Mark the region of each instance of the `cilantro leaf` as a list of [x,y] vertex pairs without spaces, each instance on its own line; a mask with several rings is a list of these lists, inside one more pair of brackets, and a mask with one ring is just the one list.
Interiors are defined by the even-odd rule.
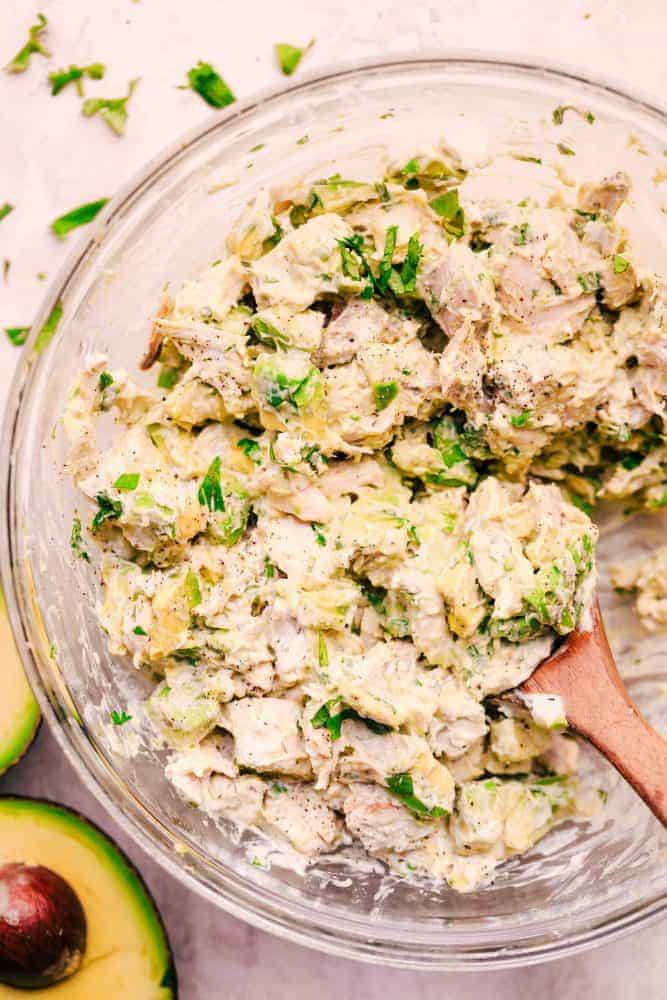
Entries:
[[111,385],[113,384],[114,380],[110,373],[104,370],[99,376],[98,385],[99,390],[102,392]]
[[5,332],[13,345],[17,346],[22,346],[25,342],[30,331],[30,327],[25,327],[5,328]]
[[133,633],[139,636],[143,636],[145,637],[149,635],[142,626],[138,625],[133,628]]
[[279,43],[275,44],[274,48],[278,63],[283,74],[289,76],[293,74],[297,68],[303,56],[312,43],[312,41],[306,48],[302,48],[286,43]]
[[237,441],[236,445],[253,463],[258,465],[262,462],[260,445],[253,439],[249,438],[242,438]]
[[377,411],[382,411],[395,399],[398,394],[399,390],[398,384],[394,381],[376,383],[373,387],[373,394]]
[[624,273],[628,268],[630,266],[630,262],[620,254],[616,254],[613,258],[613,274],[619,274]]
[[198,490],[198,499],[200,504],[207,507],[209,511],[213,512],[220,511],[225,511],[225,506],[220,477],[221,465],[221,460],[220,456],[216,456],[211,463],[207,472],[202,481]]
[[110,717],[113,724],[117,726],[123,725],[132,719],[132,716],[128,714],[124,711],[119,712],[114,710],[110,713]]
[[0,222],[5,218],[13,211],[15,206],[7,202],[5,202],[0,208]]
[[400,275],[401,279],[403,292],[413,292],[416,287],[416,280],[419,263],[424,249],[419,239],[419,234],[415,233],[410,238],[408,242],[407,252]]
[[380,292],[385,292],[388,286],[393,266],[393,256],[396,246],[398,231],[398,225],[391,225],[386,232],[383,256],[379,266],[379,272],[377,282],[377,287]]
[[[348,719],[354,719],[363,723],[373,732],[377,734],[383,734],[391,731],[391,727],[360,715],[352,708],[344,703],[339,696],[324,703],[311,719],[312,728],[326,728],[332,740],[338,740],[341,735],[342,722]],[[339,712],[332,712],[336,705],[340,706]]]
[[82,80],[86,75],[89,79],[99,80],[103,78],[106,70],[105,64],[97,62],[81,67],[74,65],[70,65],[69,69],[64,69],[50,73],[48,77],[52,87],[51,92],[52,96],[56,96],[71,83],[75,83],[77,93],[80,97],[84,95]]
[[329,665],[329,660],[328,651],[325,638],[323,633],[321,630],[318,634],[318,662],[321,667],[325,667]]
[[386,778],[387,787],[395,796],[399,798],[410,811],[421,817],[437,818],[446,814],[446,810],[438,806],[428,808],[420,799],[415,796],[412,776],[408,773],[398,773]]
[[5,71],[9,73],[22,73],[28,69],[33,54],[40,54],[48,58],[51,54],[41,41],[39,36],[46,30],[48,23],[47,19],[43,14],[37,13],[37,22],[29,28],[29,39],[14,57],[5,67]]
[[599,273],[591,271],[577,275],[577,280],[584,293],[590,293],[598,290],[601,286],[601,277]]
[[572,148],[564,143],[560,142],[556,144],[558,151],[563,155],[574,156],[575,152]]
[[194,647],[190,647],[186,648],[180,648],[171,651],[170,656],[177,661],[186,662],[193,666],[194,666],[199,662],[200,656],[200,650]]
[[233,93],[227,84],[210,63],[200,61],[188,73],[188,83],[191,89],[197,93],[210,105],[215,108],[223,108],[233,103],[236,99]]
[[139,77],[131,80],[128,86],[128,92],[125,97],[116,99],[88,98],[82,103],[82,114],[88,118],[99,113],[101,117],[113,132],[119,136],[124,135],[128,116],[127,105],[139,81]]
[[527,426],[532,415],[532,411],[529,409],[523,411],[519,414],[512,414],[509,419],[511,425],[516,428],[522,428]]
[[73,553],[86,562],[90,562],[89,554],[84,550],[83,546],[82,525],[79,516],[75,515],[73,519],[70,537],[70,546]]
[[160,369],[158,376],[157,383],[158,387],[167,389],[171,389],[177,382],[179,378],[179,369],[164,365]]
[[55,219],[51,224],[51,228],[54,234],[60,238],[62,238],[72,230],[91,222],[108,202],[107,197],[90,203],[86,203]]
[[121,501],[111,500],[107,493],[101,492],[96,495],[95,498],[99,508],[92,521],[91,528],[95,532],[105,521],[120,519],[123,509]]

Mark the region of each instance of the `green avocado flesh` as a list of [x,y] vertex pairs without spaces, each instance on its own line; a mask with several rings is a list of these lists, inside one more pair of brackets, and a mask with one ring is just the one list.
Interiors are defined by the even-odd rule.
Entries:
[[101,830],[67,808],[45,801],[7,796],[0,798],[0,864],[17,861],[46,866],[68,881],[81,901],[87,919],[88,940],[81,967],[71,978],[49,988],[26,991],[0,985],[0,1000],[46,997],[50,1000],[106,1000],[111,997],[126,1000],[174,1000],[177,996],[176,978],[166,933],[145,885],[129,861]]
[[0,589],[0,654],[1,658],[0,675],[0,775],[19,760],[32,741],[40,720],[40,711],[26,679],[14,642],[5,607],[4,598]]

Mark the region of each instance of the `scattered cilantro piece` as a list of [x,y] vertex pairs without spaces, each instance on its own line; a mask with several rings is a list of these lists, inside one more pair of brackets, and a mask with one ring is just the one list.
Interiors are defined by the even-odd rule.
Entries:
[[392,273],[393,261],[393,256],[396,246],[398,231],[398,225],[393,225],[386,230],[385,241],[382,260],[380,261],[377,285],[379,291],[385,292],[388,286],[390,277]]
[[114,488],[125,491],[132,491],[136,489],[140,479],[140,473],[124,473],[119,476],[113,484]]
[[574,505],[580,509],[590,517],[593,512],[593,505],[578,494],[571,494],[571,500]]
[[8,279],[9,273],[11,266],[11,261],[6,258],[3,261],[3,281],[6,283]]
[[0,208],[0,222],[6,217],[13,211],[15,206],[7,202],[5,202]]
[[102,392],[111,385],[113,384],[113,378],[109,372],[105,371],[100,374],[98,382],[98,389]]
[[542,159],[538,157],[528,155],[518,154],[512,154],[512,158],[518,161],[524,162],[533,163],[540,165],[542,164]]
[[9,73],[22,73],[28,69],[33,54],[40,54],[48,58],[51,54],[40,40],[39,36],[46,30],[48,23],[47,19],[43,14],[37,13],[37,22],[29,28],[29,35],[28,40],[25,44],[9,63],[5,67],[5,71]]
[[128,86],[128,92],[125,97],[116,99],[88,98],[82,103],[82,115],[90,117],[98,113],[108,126],[119,136],[124,135],[128,116],[127,105],[139,81],[139,77],[131,80]]
[[70,547],[73,553],[86,562],[90,562],[89,554],[84,550],[83,546],[82,525],[79,516],[75,515],[73,519],[70,537]]
[[113,724],[117,726],[123,725],[132,719],[132,716],[128,714],[124,711],[119,712],[114,710],[110,713],[110,717]]
[[529,228],[529,223],[525,222],[523,224],[512,226],[512,241],[514,245],[526,245],[527,241],[527,236]]
[[145,629],[144,630],[142,626],[136,625],[133,630],[133,633],[140,636],[147,636],[148,634]]
[[563,155],[574,156],[575,152],[572,148],[564,143],[560,142],[556,144],[558,151]]
[[106,493],[103,492],[96,494],[95,499],[99,508],[92,521],[91,528],[95,532],[106,520],[116,520],[121,517],[123,510],[122,503],[119,501],[111,500]]
[[284,235],[283,230],[276,218],[272,216],[272,222],[274,229],[272,235],[265,240],[263,246],[266,251],[278,245]]
[[[383,734],[391,731],[391,727],[359,715],[354,709],[346,705],[339,696],[324,703],[311,719],[311,723],[315,729],[326,727],[332,740],[338,740],[341,735],[341,724],[346,719],[355,719],[362,722],[373,732],[377,734]],[[340,711],[333,713],[335,706],[340,706]]]
[[394,381],[375,383],[373,387],[373,394],[377,411],[382,411],[395,399],[398,394],[399,390],[398,384]]
[[275,574],[275,567],[270,561],[268,557],[265,557],[265,574],[268,579],[274,578]]
[[613,270],[614,274],[620,274],[625,272],[628,268],[630,266],[630,262],[620,254],[616,254],[613,258]]
[[552,118],[553,124],[558,125],[563,124],[565,112],[567,111],[571,111],[583,117],[589,124],[593,124],[595,117],[591,111],[583,112],[573,105],[563,105],[555,108],[552,113]]
[[5,328],[5,332],[13,345],[17,346],[22,346],[25,342],[30,331],[30,327],[16,327],[14,328]]
[[198,93],[209,105],[215,108],[223,108],[235,102],[235,96],[227,84],[210,63],[199,61],[196,66],[188,72],[188,83],[191,89]]
[[171,651],[170,657],[180,662],[186,662],[193,666],[194,666],[199,662],[200,656],[200,651],[194,647],[186,647],[177,649]]
[[299,65],[304,54],[313,43],[311,42],[308,46],[302,48],[285,43],[279,43],[275,44],[274,48],[278,63],[281,70],[284,75],[289,76],[293,74]]
[[587,272],[577,276],[577,280],[582,289],[586,293],[590,293],[598,290],[601,285],[601,275],[597,272]]
[[559,783],[563,783],[568,780],[568,776],[563,774],[551,774],[535,780],[532,783],[539,786],[546,786]]
[[322,531],[323,525],[316,522],[311,522],[311,529],[315,532],[317,544],[323,547],[326,546],[326,537]]
[[236,442],[237,447],[242,450],[245,455],[255,464],[259,465],[262,461],[261,454],[261,450],[257,442],[250,438],[243,438]]
[[55,235],[61,238],[74,229],[87,224],[94,220],[103,207],[108,203],[107,197],[96,201],[84,204],[57,218],[51,224],[51,229]]
[[287,786],[281,783],[277,782],[273,782],[271,785],[271,789],[274,794],[281,794],[287,791]]
[[430,206],[443,221],[444,228],[448,233],[456,238],[460,238],[464,234],[465,218],[463,209],[460,207],[457,188],[441,194],[430,202]]
[[416,287],[416,280],[419,263],[423,252],[423,246],[420,242],[418,233],[414,233],[409,240],[406,255],[400,275],[403,293],[413,292]]
[[522,411],[520,414],[514,414],[509,417],[510,423],[513,427],[518,428],[526,427],[528,424],[532,415],[532,410],[527,409]]
[[394,795],[400,799],[409,810],[419,816],[437,818],[446,814],[446,810],[437,806],[430,808],[425,805],[420,799],[415,796],[412,776],[406,772],[387,776],[386,783],[388,788]]
[[36,339],[33,350],[35,354],[39,354],[48,346],[56,331],[62,317],[63,311],[62,302],[58,300],[46,320],[39,332]]
[[71,83],[75,83],[76,89],[79,96],[84,96],[82,80],[86,75],[89,79],[99,80],[103,78],[106,70],[104,64],[98,62],[82,67],[71,65],[68,70],[63,69],[49,74],[49,80],[52,86],[51,92],[52,96],[56,96]]
[[225,506],[220,477],[221,463],[220,457],[216,456],[211,463],[207,472],[199,487],[198,494],[198,499],[200,504],[207,507],[212,512],[221,511],[225,511]]

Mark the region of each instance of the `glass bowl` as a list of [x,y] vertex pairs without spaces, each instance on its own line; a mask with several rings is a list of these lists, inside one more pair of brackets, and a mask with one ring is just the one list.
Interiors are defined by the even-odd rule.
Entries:
[[[607,808],[589,824],[561,826],[521,859],[504,864],[493,886],[463,897],[426,881],[407,882],[389,874],[378,864],[354,863],[344,852],[303,871],[274,859],[252,833],[240,833],[186,806],[163,777],[164,753],[141,728],[109,726],[110,709],[135,705],[143,692],[140,675],[110,657],[94,613],[98,582],[95,564],[73,559],[68,540],[78,497],[63,472],[64,443],[59,421],[71,380],[88,351],[107,351],[111,365],[134,370],[146,340],[150,317],[166,281],[179,282],[216,257],[227,225],[260,184],[274,185],[301,174],[329,175],[341,161],[349,165],[386,145],[409,145],[453,129],[463,144],[495,129],[525,139],[526,121],[550,121],[553,107],[573,103],[591,110],[613,137],[632,133],[642,149],[661,154],[667,145],[667,119],[660,109],[611,87],[558,71],[460,53],[358,66],[244,102],[173,144],[115,197],[55,281],[35,323],[36,331],[60,298],[64,318],[49,345],[39,351],[35,331],[23,352],[7,412],[3,441],[5,514],[2,543],[2,570],[11,618],[22,658],[47,720],[75,770],[115,817],[173,876],[239,917],[289,939],[336,954],[401,967],[434,970],[517,966],[576,952],[650,922],[666,910],[665,836],[640,801],[591,750],[583,763],[608,794]],[[660,721],[660,642],[644,638],[620,601],[603,586],[601,594],[616,654],[628,672],[633,695],[655,721]],[[638,519],[621,531],[612,518],[603,550],[623,554],[664,531],[664,522]],[[568,114],[562,137],[578,126]]]

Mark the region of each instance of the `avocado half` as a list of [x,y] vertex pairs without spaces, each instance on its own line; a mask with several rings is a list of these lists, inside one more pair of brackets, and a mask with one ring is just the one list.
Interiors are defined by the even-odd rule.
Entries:
[[64,878],[79,896],[86,918],[88,939],[80,969],[70,978],[47,988],[27,991],[0,984],[0,1000],[44,997],[50,1000],[102,1000],[115,997],[125,1000],[176,1000],[178,994],[175,970],[166,931],[143,879],[126,856],[99,828],[72,810],[45,800],[6,796],[0,798],[0,865],[15,860],[45,866]]
[[1,660],[0,675],[2,679],[2,696],[0,700],[0,775],[18,761],[31,744],[36,734],[40,721],[40,710],[29,686],[15,645],[5,606],[4,596],[0,588],[0,654]]

